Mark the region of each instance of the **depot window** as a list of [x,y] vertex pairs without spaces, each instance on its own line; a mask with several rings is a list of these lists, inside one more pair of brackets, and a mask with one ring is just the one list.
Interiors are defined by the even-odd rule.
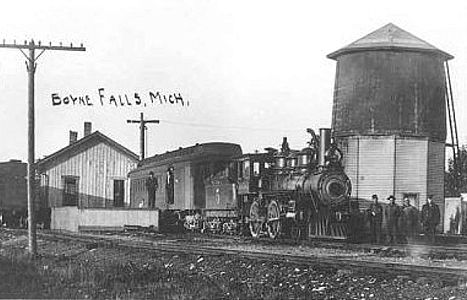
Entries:
[[63,206],[77,206],[78,204],[78,187],[79,177],[73,176],[64,176],[63,179]]

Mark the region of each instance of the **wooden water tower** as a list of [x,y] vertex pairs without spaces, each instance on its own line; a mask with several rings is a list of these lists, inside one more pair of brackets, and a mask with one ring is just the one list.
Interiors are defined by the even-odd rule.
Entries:
[[434,195],[434,200],[444,207],[444,177],[446,126],[446,80],[445,63],[454,57],[392,24],[388,24],[347,46],[328,55],[328,57],[337,61],[333,108],[332,131],[344,153],[346,172],[352,180],[353,189],[352,196],[360,201],[362,207],[367,204],[373,194],[378,194],[380,199],[385,199],[390,195],[395,195],[399,202],[405,195],[413,199],[412,203],[420,208],[425,202],[427,195]]

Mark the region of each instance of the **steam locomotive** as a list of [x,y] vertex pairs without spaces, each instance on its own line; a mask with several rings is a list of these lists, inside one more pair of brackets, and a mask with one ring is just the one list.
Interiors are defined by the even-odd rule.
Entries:
[[[312,129],[307,129],[311,137],[306,148],[299,150],[291,150],[285,137],[280,149],[267,148],[265,153],[244,154],[231,159],[226,168],[227,172],[212,174],[203,181],[207,191],[217,191],[217,193],[207,193],[206,206],[202,210],[198,210],[183,216],[185,229],[228,233],[232,234],[243,233],[249,234],[253,237],[267,236],[273,239],[283,236],[297,238],[327,237],[346,239],[349,234],[349,228],[351,183],[342,167],[342,153],[331,139],[330,129],[321,129],[319,138]],[[223,190],[233,188],[234,194],[227,200],[221,200],[219,196]]]

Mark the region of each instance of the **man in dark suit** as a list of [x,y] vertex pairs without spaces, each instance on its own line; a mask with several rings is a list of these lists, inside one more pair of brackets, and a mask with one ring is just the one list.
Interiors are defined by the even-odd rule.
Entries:
[[401,226],[400,227],[402,235],[403,242],[408,242],[410,245],[414,240],[418,233],[418,213],[418,209],[410,204],[410,199],[407,197],[405,197],[402,209],[401,222],[400,221]]
[[158,188],[158,182],[156,177],[155,177],[153,172],[151,171],[149,174],[149,178],[147,178],[146,183],[146,185],[148,193],[148,207],[150,208],[154,208],[155,206],[156,196],[156,192]]
[[395,203],[396,198],[392,195],[387,198],[390,202],[386,207],[385,212],[385,217],[387,229],[388,239],[389,244],[392,244],[397,242],[398,230],[398,223],[401,211],[399,206]]
[[378,197],[375,193],[373,196],[372,194],[372,200],[374,201],[370,206],[368,210],[368,214],[370,223],[370,229],[371,241],[377,243],[381,243],[382,229],[383,209],[382,205],[378,202]]
[[435,242],[435,238],[436,228],[440,221],[440,211],[438,206],[433,201],[433,196],[427,196],[427,202],[423,205],[422,210],[422,222],[425,234],[429,243],[434,244]]

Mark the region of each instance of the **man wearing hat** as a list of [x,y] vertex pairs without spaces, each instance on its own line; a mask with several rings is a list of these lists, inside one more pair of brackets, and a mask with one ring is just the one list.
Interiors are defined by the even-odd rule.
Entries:
[[372,197],[373,202],[370,206],[368,210],[369,221],[370,223],[370,228],[371,242],[381,243],[382,230],[381,230],[383,214],[383,208],[379,202],[378,201],[378,197],[375,193]]
[[149,178],[147,178],[146,183],[146,185],[148,193],[148,207],[150,208],[155,208],[156,192],[158,188],[158,183],[157,178],[155,178],[153,171],[149,172]]
[[419,225],[418,216],[418,209],[411,205],[409,197],[404,197],[403,204],[400,221],[401,227],[400,225],[400,230],[402,234],[403,242],[408,242],[409,244],[413,243],[414,239],[418,233],[418,223]]
[[427,202],[423,205],[422,210],[422,222],[424,230],[429,242],[433,245],[435,241],[435,237],[436,227],[440,221],[440,211],[438,206],[433,201],[433,196],[427,196]]
[[388,242],[391,244],[396,242],[396,240],[398,233],[398,219],[400,216],[400,208],[395,202],[396,198],[392,195],[387,198],[389,200],[389,204],[386,207],[385,211],[386,229],[388,236]]

